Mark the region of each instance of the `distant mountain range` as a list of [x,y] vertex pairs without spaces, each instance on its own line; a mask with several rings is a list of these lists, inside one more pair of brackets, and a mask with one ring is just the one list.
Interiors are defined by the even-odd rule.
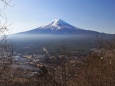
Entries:
[[[39,34],[37,35],[42,34],[46,34],[61,35],[93,35],[100,34],[99,32],[87,30],[81,29],[69,24],[66,22],[60,19],[54,19],[54,20],[47,24],[43,26],[41,26],[35,29],[24,32],[18,33],[19,34],[29,34],[27,35],[32,34]],[[104,33],[100,33],[102,34],[104,34]]]

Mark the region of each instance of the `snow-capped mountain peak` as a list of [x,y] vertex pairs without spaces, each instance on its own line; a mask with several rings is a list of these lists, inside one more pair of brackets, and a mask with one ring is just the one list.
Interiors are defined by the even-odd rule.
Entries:
[[72,29],[77,28],[73,26],[60,19],[54,19],[54,20],[47,24],[38,28],[43,29],[47,29],[58,30],[59,29],[68,28],[68,29],[72,28],[74,28]]
[[80,35],[78,34],[83,35],[88,35],[93,34],[94,35],[99,33],[99,32],[87,30],[81,29],[71,25],[68,23],[60,19],[55,19],[49,23],[45,25],[31,30],[24,32],[20,33],[23,34],[46,34],[61,35]]

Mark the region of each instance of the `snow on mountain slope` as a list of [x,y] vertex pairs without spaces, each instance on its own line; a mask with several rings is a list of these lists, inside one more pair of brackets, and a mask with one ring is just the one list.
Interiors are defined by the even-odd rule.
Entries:
[[75,29],[77,28],[73,26],[60,19],[54,19],[54,20],[47,24],[43,26],[39,27],[39,29],[46,29],[57,30],[66,28],[67,29]]
[[34,29],[24,32],[18,34],[29,34],[27,35],[34,34],[49,34],[58,35],[56,34],[61,35],[84,35],[88,34],[86,35],[94,34],[98,34],[99,32],[87,30],[81,29],[69,24],[70,23],[67,23],[64,21],[60,19],[54,19],[54,20],[47,24],[43,26],[41,26],[35,29]]

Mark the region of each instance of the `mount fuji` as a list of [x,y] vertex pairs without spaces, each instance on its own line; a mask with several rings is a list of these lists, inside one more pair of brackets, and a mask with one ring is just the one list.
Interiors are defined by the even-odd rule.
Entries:
[[23,32],[17,34],[29,34],[27,35],[34,34],[38,34],[38,35],[42,34],[46,34],[61,35],[86,35],[91,34],[89,35],[93,34],[91,35],[99,34],[99,32],[87,30],[81,29],[74,26],[60,19],[54,19],[54,20],[47,24],[43,26],[41,26],[35,29],[24,32]]
[[34,53],[36,52],[38,53],[37,49],[38,50],[39,48],[41,53],[41,47],[45,47],[44,46],[49,48],[49,50],[53,48],[52,47],[62,44],[63,45],[62,41],[67,43],[67,46],[71,47],[71,49],[79,50],[82,49],[84,50],[85,49],[87,50],[88,49],[96,47],[97,43],[97,36],[101,38],[104,38],[102,37],[109,39],[109,40],[115,37],[115,36],[111,34],[107,34],[94,31],[86,30],[78,28],[60,19],[54,19],[54,20],[47,24],[43,26],[41,26],[35,29],[23,32],[17,33],[18,34],[13,34],[7,37],[12,41],[15,42],[17,46],[17,51],[20,52],[27,52],[25,53],[31,52],[29,53],[34,52]]

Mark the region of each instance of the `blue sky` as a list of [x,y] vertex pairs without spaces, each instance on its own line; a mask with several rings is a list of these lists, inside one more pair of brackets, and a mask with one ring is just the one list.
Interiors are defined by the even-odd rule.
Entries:
[[77,27],[88,30],[92,30],[101,32],[110,33],[114,33],[115,35],[115,0],[12,0],[10,4],[12,5],[16,5],[13,7],[7,7],[7,8],[4,12],[6,13],[9,23],[13,23],[12,24],[9,28],[9,33],[15,33],[25,31],[36,28],[40,26],[48,23],[54,19],[61,19]]

